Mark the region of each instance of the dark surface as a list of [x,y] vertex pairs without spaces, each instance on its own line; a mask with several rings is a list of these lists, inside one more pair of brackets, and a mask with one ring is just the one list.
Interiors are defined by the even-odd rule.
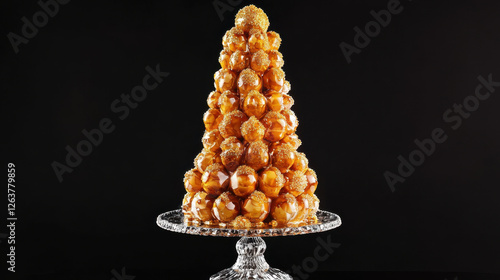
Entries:
[[[313,255],[319,237],[341,244],[309,279],[455,279],[493,279],[500,274],[500,125],[500,88],[454,131],[441,117],[446,110],[475,92],[478,75],[500,81],[500,5],[498,1],[401,1],[404,8],[348,65],[338,45],[343,41],[353,45],[354,26],[362,27],[373,18],[369,11],[387,8],[387,1],[253,1],[269,15],[271,29],[281,34],[286,76],[291,83],[299,125],[298,134],[304,144],[298,150],[305,152],[320,181],[317,193],[323,209],[340,214],[344,225],[330,232],[304,236],[267,239],[266,258],[271,265],[285,270]],[[0,13],[2,35],[1,72],[2,111],[4,115],[3,161],[16,163],[17,193],[17,275],[29,275],[27,279],[113,279],[112,270],[124,268],[138,279],[172,279],[170,273],[188,273],[180,279],[204,279],[236,261],[235,239],[190,236],[166,232],[155,225],[156,215],[179,207],[184,193],[182,177],[201,148],[206,97],[213,88],[213,73],[220,68],[217,61],[224,32],[234,25],[233,18],[238,9],[251,2],[244,1],[220,20],[211,1],[70,1],[15,55],[6,35],[10,32],[20,33],[23,15],[29,18],[41,8],[33,1],[2,1]],[[413,140],[427,138],[440,126],[449,137],[405,182],[396,184],[392,193],[383,175],[386,170],[396,173],[400,154],[406,158],[416,147]],[[98,128],[100,119],[109,117],[117,127],[70,173],[65,173],[60,184],[50,164],[54,161],[64,163],[67,145],[74,147],[85,138],[80,131]],[[159,65],[171,74],[123,121],[110,110],[110,103],[142,82],[146,66]],[[5,264],[6,241],[2,240],[2,270]],[[398,272],[365,272],[361,271],[402,271]]]
[[[464,280],[495,280],[499,279],[498,274],[478,273],[448,272],[420,272],[416,271],[406,272],[395,272],[375,271],[357,272],[353,271],[349,272],[331,271],[316,271],[307,278],[313,280],[328,280],[332,279],[345,280],[368,280],[373,279],[396,280],[419,280],[423,279],[428,280],[453,280],[457,279]],[[194,270],[186,277],[186,270],[154,270],[150,269],[146,271],[138,270],[130,270],[129,276],[133,276],[137,279],[159,280],[172,279],[208,279],[213,273]],[[76,280],[97,279],[107,279],[108,274],[104,273],[100,274],[96,273],[83,273],[78,275],[74,275],[70,273],[54,274],[47,276],[40,275],[35,279],[46,280],[64,280],[68,279],[68,275]]]

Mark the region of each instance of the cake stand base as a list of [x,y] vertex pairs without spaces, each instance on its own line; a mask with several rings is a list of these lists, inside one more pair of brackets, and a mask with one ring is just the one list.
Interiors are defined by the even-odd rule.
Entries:
[[269,267],[264,257],[264,253],[266,249],[266,245],[264,241],[261,237],[243,237],[236,243],[236,248],[238,255],[236,263],[230,268],[221,271],[210,278],[212,280],[252,279],[273,280],[294,280],[291,276],[277,269]]
[[160,214],[157,218],[157,225],[162,228],[174,232],[196,235],[207,236],[236,237],[241,237],[236,246],[238,257],[236,263],[230,268],[222,271],[212,276],[210,280],[235,279],[290,280],[294,280],[291,276],[277,269],[270,268],[264,257],[264,253],[266,249],[266,245],[264,241],[261,237],[283,236],[293,236],[327,231],[335,228],[341,225],[341,218],[337,215],[328,211],[318,210],[316,214],[317,218],[316,223],[301,226],[287,227],[256,228],[242,229],[212,226],[209,227],[201,226],[188,225],[183,222],[185,218],[181,209],[177,209]]

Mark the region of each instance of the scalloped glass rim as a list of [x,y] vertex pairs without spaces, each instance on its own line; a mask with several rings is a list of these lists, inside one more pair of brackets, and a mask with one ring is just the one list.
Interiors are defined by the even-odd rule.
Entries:
[[174,232],[196,235],[209,236],[232,237],[240,237],[244,236],[249,237],[265,237],[298,235],[312,233],[327,231],[335,228],[341,225],[341,220],[339,216],[330,212],[318,210],[317,215],[318,219],[317,223],[308,225],[293,227],[261,228],[242,229],[226,228],[211,226],[188,226],[183,223],[184,217],[181,210],[177,209],[160,214],[157,218],[157,225],[162,228]]

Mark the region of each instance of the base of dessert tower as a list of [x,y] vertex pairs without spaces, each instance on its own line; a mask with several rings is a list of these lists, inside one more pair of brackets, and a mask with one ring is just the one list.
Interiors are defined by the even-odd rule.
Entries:
[[236,243],[236,249],[238,253],[238,257],[236,263],[230,268],[224,270],[212,276],[209,280],[244,279],[258,279],[269,280],[273,279],[280,280],[292,280],[291,276],[275,268],[270,268],[265,259],[263,254],[266,248],[266,245],[264,241],[261,237],[243,237]]
[[193,226],[184,224],[184,217],[181,210],[174,210],[159,215],[157,218],[157,225],[162,228],[170,231],[187,234],[210,236],[235,237],[241,237],[236,246],[238,257],[236,263],[230,268],[221,271],[210,278],[210,280],[235,279],[293,280],[291,276],[277,269],[269,267],[264,257],[264,252],[267,246],[261,237],[284,236],[307,234],[325,231],[333,229],[341,225],[341,220],[339,216],[330,212],[319,210],[317,211],[318,222],[313,224],[293,227],[273,227],[242,229],[227,228],[216,226]]

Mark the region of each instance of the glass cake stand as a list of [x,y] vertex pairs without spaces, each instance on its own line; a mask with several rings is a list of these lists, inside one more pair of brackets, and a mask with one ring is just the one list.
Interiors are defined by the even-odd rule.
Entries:
[[241,237],[237,243],[236,248],[238,255],[237,261],[231,268],[225,269],[209,278],[212,280],[246,279],[281,280],[292,280],[292,277],[279,269],[271,268],[267,263],[264,257],[264,253],[266,245],[262,237],[289,236],[321,232],[333,229],[341,225],[341,220],[339,216],[330,212],[319,210],[317,211],[318,222],[314,224],[292,227],[259,228],[245,229],[224,228],[217,226],[203,226],[185,225],[182,211],[179,209],[160,214],[157,218],[157,225],[162,228],[174,232],[196,235],[209,236],[234,237]]

